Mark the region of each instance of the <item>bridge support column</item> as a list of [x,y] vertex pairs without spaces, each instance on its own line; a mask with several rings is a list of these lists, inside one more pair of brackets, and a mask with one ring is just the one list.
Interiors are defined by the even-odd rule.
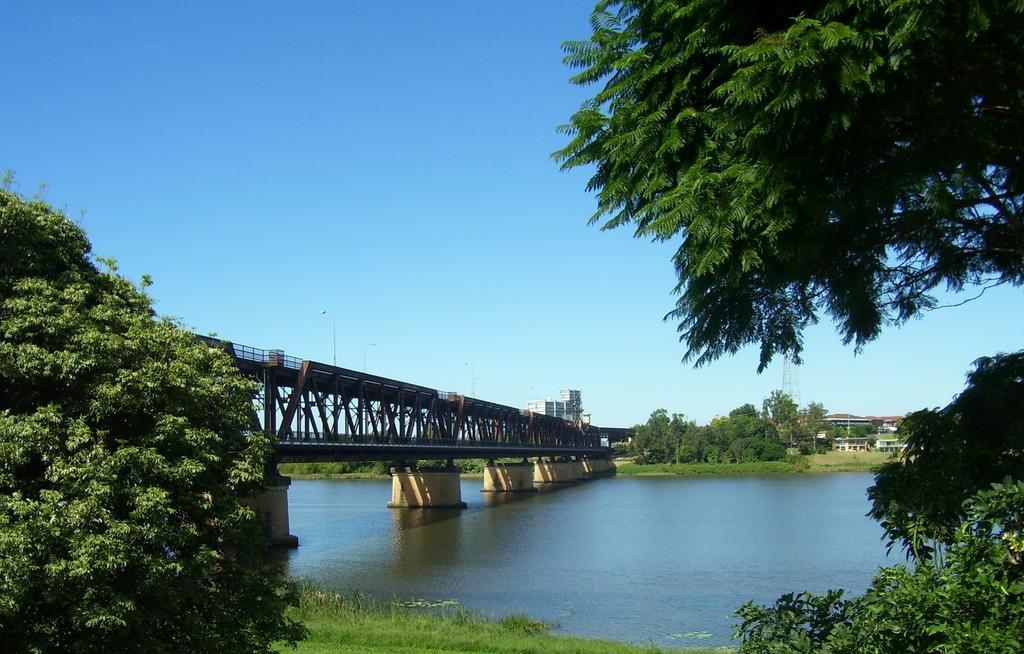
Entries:
[[578,457],[571,460],[569,471],[573,481],[577,481],[585,479],[585,474],[582,457]]
[[496,464],[489,460],[484,468],[484,475],[482,492],[537,492],[534,483],[534,465],[527,462],[517,463]]
[[595,460],[585,458],[581,462],[583,470],[583,474],[585,478],[591,478],[597,472],[594,468],[598,467],[597,463]]
[[602,476],[607,474],[611,474],[615,472],[615,467],[611,460],[607,459],[593,459],[587,458],[582,461],[584,475],[587,477]]
[[460,474],[458,469],[452,468],[441,470],[419,470],[408,467],[392,468],[392,498],[388,504],[388,508],[435,508],[450,507],[465,508],[466,504],[461,498]]
[[269,544],[274,547],[286,547],[293,548],[298,547],[298,538],[289,533],[288,499],[288,488],[291,482],[289,477],[277,474],[276,470],[267,474],[267,482],[263,493],[247,499],[246,503],[257,515],[269,540]]
[[543,484],[572,483],[579,478],[575,476],[576,468],[579,464],[571,461],[546,461],[542,458],[538,457],[534,465],[534,473],[533,480],[535,484]]

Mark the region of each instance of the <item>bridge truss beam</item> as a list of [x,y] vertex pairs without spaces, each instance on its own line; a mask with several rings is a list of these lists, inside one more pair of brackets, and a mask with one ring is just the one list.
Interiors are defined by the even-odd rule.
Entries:
[[278,350],[262,350],[202,336],[209,345],[228,351],[241,371],[259,383],[255,398],[252,428],[276,435],[279,461],[344,460],[407,460],[427,458],[479,458],[574,455],[607,456],[608,448],[602,446],[602,437],[611,442],[620,430],[602,430],[594,426],[571,423],[555,417],[532,413],[511,407],[321,363],[288,357]]

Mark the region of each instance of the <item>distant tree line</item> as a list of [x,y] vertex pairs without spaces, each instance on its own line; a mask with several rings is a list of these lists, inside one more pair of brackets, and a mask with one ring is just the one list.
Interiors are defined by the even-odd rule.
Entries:
[[783,460],[789,448],[797,448],[804,454],[828,447],[835,433],[825,420],[826,410],[821,403],[813,402],[801,409],[790,395],[775,390],[762,404],[760,411],[751,403],[744,404],[729,412],[728,416],[715,417],[708,425],[699,425],[678,413],[669,414],[664,408],[654,411],[646,423],[635,427],[636,434],[632,443],[619,446],[622,453],[634,455],[639,463],[730,463]]

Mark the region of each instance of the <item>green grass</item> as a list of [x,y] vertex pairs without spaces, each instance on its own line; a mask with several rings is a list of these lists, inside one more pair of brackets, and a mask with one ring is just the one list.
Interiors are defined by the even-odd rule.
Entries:
[[492,621],[450,603],[382,602],[358,593],[344,595],[308,587],[302,590],[300,606],[291,614],[306,625],[310,635],[294,650],[280,645],[279,652],[296,652],[300,654],[362,654],[392,652],[411,654],[432,652],[514,654],[631,654],[684,651],[690,654],[706,654],[732,651],[725,649],[670,649],[630,645],[616,642],[548,634],[551,625],[516,613],[501,620]]
[[[298,479],[388,479],[389,462],[322,462],[320,463],[280,463],[278,469],[281,474]],[[462,459],[455,462],[463,477],[482,477],[486,459]],[[420,461],[419,466],[442,466],[444,461]],[[522,460],[518,459],[496,459],[500,463],[513,463]]]
[[322,462],[324,463],[283,463],[278,465],[278,469],[281,474],[299,479],[388,479],[388,464],[382,463]]
[[893,454],[875,451],[863,452],[847,452],[831,451],[826,453],[814,455],[807,457],[809,464],[809,470],[817,472],[872,470],[880,464],[896,459]]
[[[808,456],[792,456],[783,461],[709,464],[705,463],[675,464],[638,464],[627,462],[617,462],[617,474],[629,476],[742,476],[773,475],[800,473],[872,471],[880,464],[893,459],[891,454],[875,452],[830,452]],[[299,479],[387,479],[387,466],[382,463],[343,463],[296,463],[279,465],[280,473]],[[484,459],[457,462],[465,477],[480,477]]]
[[797,464],[786,461],[763,461],[761,462],[718,464],[700,463],[678,464],[651,464],[617,463],[617,474],[622,475],[653,476],[667,476],[671,475],[694,476],[764,475],[790,474],[800,471]]
[[784,461],[770,461],[743,463],[723,463],[717,464],[701,463],[679,464],[639,464],[624,462],[616,463],[618,475],[649,476],[739,476],[774,475],[804,473],[873,471],[880,464],[894,459],[891,454],[876,452],[843,452],[831,451],[826,453],[807,456],[793,456]]

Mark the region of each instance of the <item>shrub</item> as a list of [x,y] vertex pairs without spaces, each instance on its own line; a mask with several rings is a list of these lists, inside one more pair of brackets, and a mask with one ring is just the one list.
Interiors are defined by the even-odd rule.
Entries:
[[240,499],[260,491],[271,442],[261,434],[247,433],[252,389],[224,354],[202,344],[171,322],[154,320],[150,299],[129,281],[95,266],[85,234],[65,217],[39,202],[27,203],[9,192],[0,191],[0,358],[0,631],[5,651],[144,652],[269,652],[272,640],[295,641],[302,629],[282,615],[292,598],[279,569],[263,566],[264,540],[255,515]]

